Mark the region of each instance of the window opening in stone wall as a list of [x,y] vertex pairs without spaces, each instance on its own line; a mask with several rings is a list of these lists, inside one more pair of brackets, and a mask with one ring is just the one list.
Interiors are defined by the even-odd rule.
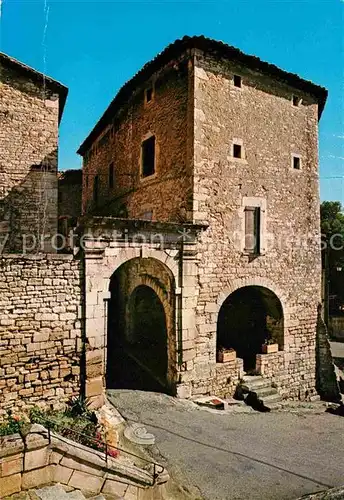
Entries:
[[151,101],[153,98],[153,89],[154,88],[151,87],[147,88],[145,92],[146,94],[146,101],[147,103]]
[[300,157],[296,156],[293,156],[293,168],[297,170],[300,170],[301,166],[301,161]]
[[240,88],[242,87],[242,80],[241,76],[237,75],[234,75],[234,79],[233,77],[234,82],[234,86]]
[[152,136],[142,142],[142,147],[141,145],[142,152],[141,156],[142,160],[142,177],[147,177],[153,175],[155,172],[155,136]]
[[299,107],[302,101],[302,100],[299,96],[295,95],[293,95],[292,98],[293,105],[296,107]]
[[236,158],[242,158],[242,146],[238,144],[233,144],[233,156]]
[[111,190],[114,186],[114,164],[113,162],[109,165],[108,178],[109,187]]
[[97,174],[94,179],[93,188],[93,199],[94,203],[97,207],[98,204],[99,198],[99,177]]
[[245,252],[252,254],[260,254],[260,236],[261,216],[261,212],[260,207],[245,207]]

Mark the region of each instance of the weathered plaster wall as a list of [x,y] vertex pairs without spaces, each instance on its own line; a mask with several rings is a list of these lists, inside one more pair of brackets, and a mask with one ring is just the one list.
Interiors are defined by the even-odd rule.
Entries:
[[[92,147],[92,152],[84,162],[83,173],[83,212],[91,210],[95,213],[126,216],[130,218],[144,218],[146,213],[153,212],[152,219],[163,221],[181,221],[191,217],[191,198],[192,176],[191,166],[192,140],[191,131],[187,125],[188,113],[192,112],[192,102],[190,98],[192,74],[188,67],[188,60],[184,58],[180,61],[173,61],[147,81],[147,87],[154,85],[153,99],[146,104],[144,95],[145,87],[138,88],[126,107],[122,109],[114,119],[114,124],[109,127]],[[141,178],[141,143],[147,136],[153,134],[156,138],[156,174],[149,177]],[[99,175],[99,200],[98,209],[93,202],[93,184],[95,175]],[[114,187],[110,189],[108,172],[109,164],[114,162]],[[108,131],[108,138],[104,138]]]
[[[22,234],[32,235],[39,240],[43,234],[55,235],[57,227],[57,181],[56,177],[57,161],[59,98],[47,88],[34,82],[11,69],[1,65],[0,70],[0,118],[1,122],[0,133],[0,233],[3,246],[6,237],[5,250],[21,252],[23,248]],[[52,251],[51,238],[42,245],[44,251]]]
[[36,256],[24,256],[9,255],[0,257],[0,416],[8,409],[15,411],[24,407],[35,405],[61,405],[72,396],[80,392],[80,361],[81,347],[83,280],[81,262],[68,255],[45,255]]
[[[317,144],[318,132],[318,109],[310,96],[302,95],[303,105],[294,108],[291,101],[293,89],[230,63],[197,54],[195,62],[194,179],[194,222],[206,221],[211,225],[203,234],[198,248],[198,273],[199,287],[193,298],[196,314],[197,331],[195,340],[194,371],[187,374],[187,380],[193,377],[191,391],[206,393],[211,390],[216,351],[216,328],[219,309],[224,299],[237,288],[248,285],[258,285],[271,289],[278,297],[283,305],[285,331],[284,352],[275,368],[273,376],[282,394],[292,397],[305,398],[315,393],[315,349],[317,306],[320,300],[321,267],[319,245],[319,205]],[[244,198],[258,200],[263,208],[264,248],[262,254],[253,259],[244,254],[242,246]],[[232,154],[232,140],[241,141],[245,154],[244,159],[235,159]],[[302,159],[302,170],[293,170],[291,160],[292,154],[299,154]],[[242,89],[233,86],[233,73],[243,76]]]

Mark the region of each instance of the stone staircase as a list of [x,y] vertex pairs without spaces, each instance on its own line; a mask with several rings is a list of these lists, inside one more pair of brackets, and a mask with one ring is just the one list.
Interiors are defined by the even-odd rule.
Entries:
[[[57,484],[53,486],[48,486],[41,489],[34,490],[35,496],[41,500],[86,500],[86,498],[80,490],[75,490],[68,493],[63,488],[60,484]],[[106,500],[105,496],[101,495],[93,496],[87,500]]]
[[282,399],[277,390],[272,384],[269,380],[265,379],[261,376],[257,375],[246,375],[243,377],[243,381],[241,385],[241,389],[245,400],[249,394],[252,399],[256,398],[262,402],[264,406],[270,409],[270,410],[277,409],[282,407]]

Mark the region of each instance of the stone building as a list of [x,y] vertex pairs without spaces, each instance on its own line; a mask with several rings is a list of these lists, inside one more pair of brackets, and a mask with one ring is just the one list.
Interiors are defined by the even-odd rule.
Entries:
[[82,199],[82,171],[80,170],[67,170],[58,172],[58,224],[59,234],[66,235],[72,228],[76,227],[78,219],[81,215]]
[[[78,151],[83,156],[82,215],[75,234],[73,252],[69,255],[52,254],[48,245],[40,255],[0,255],[0,414],[34,404],[59,405],[80,391],[99,405],[107,388],[118,387],[159,390],[185,397],[202,394],[233,395],[244,373],[259,374],[274,383],[282,397],[308,399],[316,394],[316,360],[322,359],[326,342],[319,342],[318,308],[321,285],[319,196],[318,175],[318,122],[326,102],[327,90],[224,44],[201,37],[185,38],[170,45],[123,86]],[[67,92],[65,87],[2,54],[0,128],[0,183],[3,234],[9,234],[6,250],[23,251],[15,237],[33,226],[36,233],[54,231],[58,222],[56,170],[57,130]],[[60,175],[59,217],[76,218],[80,205],[80,173]],[[278,351],[267,355],[261,351],[265,342],[277,343]],[[221,363],[220,353],[231,348],[232,361]]]
[[61,119],[67,95],[67,88],[58,82],[42,74],[5,54],[0,53],[0,226],[1,238],[5,251],[37,251],[37,247],[48,252],[53,250],[51,240],[57,230],[57,166],[58,126]]
[[[316,343],[317,307],[320,301],[321,273],[319,240],[318,123],[328,95],[325,89],[222,43],[201,37],[186,37],[169,46],[123,86],[77,152],[83,156],[83,209],[85,217],[81,231],[85,234],[85,323],[89,349],[85,359],[96,360],[85,390],[93,397],[105,387],[123,386],[150,388],[160,387],[183,396],[202,394],[232,395],[244,372],[260,374],[274,382],[283,397],[307,399],[316,393]],[[238,357],[229,363],[218,363],[221,349],[234,349]],[[278,343],[278,352],[263,355],[261,346],[266,342]]]

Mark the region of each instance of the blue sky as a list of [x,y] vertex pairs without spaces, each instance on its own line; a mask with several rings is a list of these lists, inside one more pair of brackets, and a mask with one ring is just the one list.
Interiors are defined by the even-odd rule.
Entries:
[[59,169],[79,168],[82,160],[75,154],[79,145],[88,134],[119,88],[146,62],[152,58],[168,44],[184,35],[202,34],[225,42],[328,88],[329,99],[320,124],[320,170],[322,199],[344,200],[344,113],[344,0],[311,0],[283,1],[254,0],[202,1],[193,0],[175,1],[106,1],[102,2],[41,0],[33,1],[2,0],[2,10],[0,22],[0,50],[51,76],[69,87],[69,95],[60,129]]

